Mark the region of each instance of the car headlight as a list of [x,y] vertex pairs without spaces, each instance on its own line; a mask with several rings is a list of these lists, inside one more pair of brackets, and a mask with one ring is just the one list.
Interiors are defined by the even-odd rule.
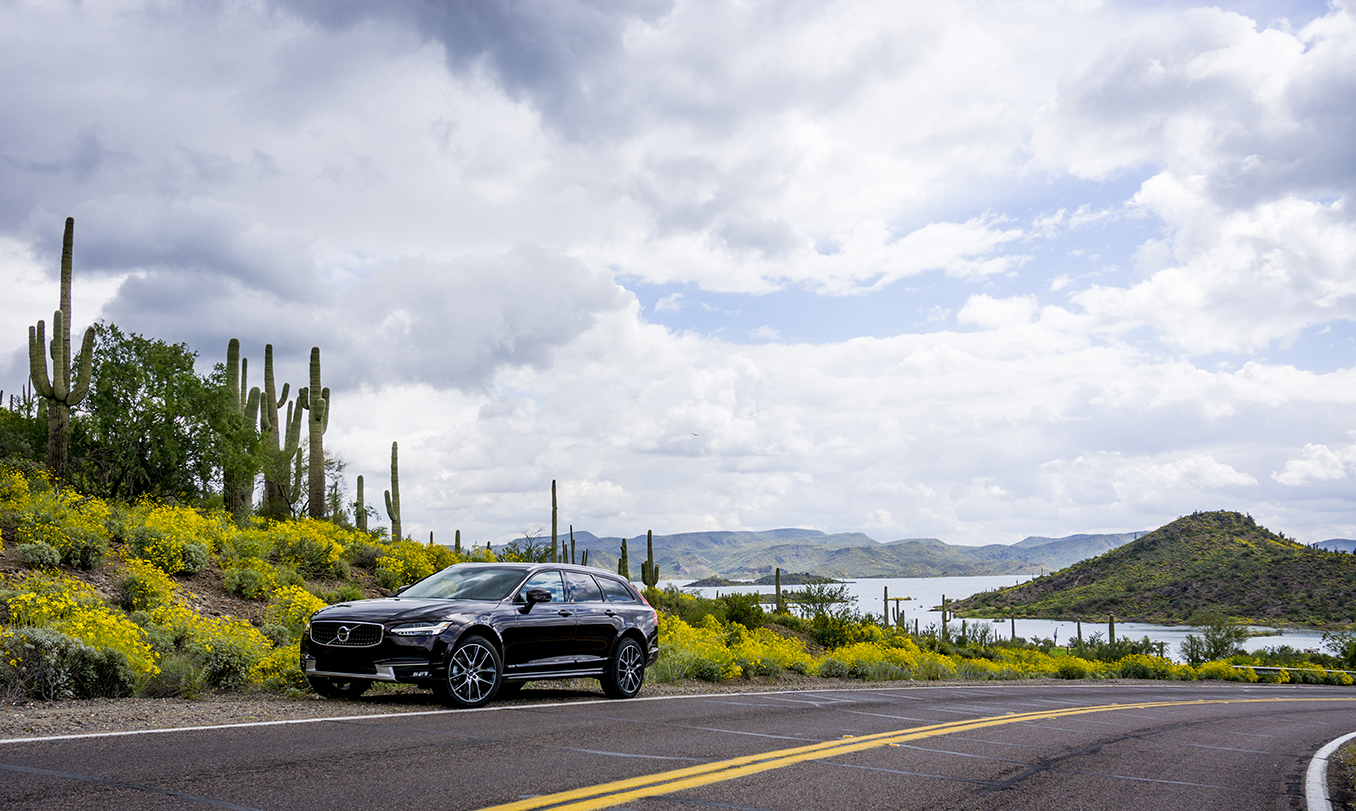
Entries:
[[390,629],[390,633],[403,636],[431,636],[440,634],[453,625],[453,621],[443,621],[439,622],[427,622],[403,624]]

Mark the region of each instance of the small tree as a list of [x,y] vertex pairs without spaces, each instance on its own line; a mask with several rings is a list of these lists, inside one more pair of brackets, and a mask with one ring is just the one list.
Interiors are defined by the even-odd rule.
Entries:
[[92,378],[81,440],[86,485],[100,495],[128,500],[144,495],[198,498],[211,493],[233,448],[249,448],[238,434],[243,428],[233,412],[223,374],[207,380],[194,373],[196,354],[185,346],[125,333],[112,324],[97,323]]

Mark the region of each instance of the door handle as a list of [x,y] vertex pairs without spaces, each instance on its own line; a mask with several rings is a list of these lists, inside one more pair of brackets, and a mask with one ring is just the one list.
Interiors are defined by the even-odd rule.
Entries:
[[557,613],[563,617],[567,617],[572,616],[572,612],[562,609]]
[[607,616],[611,617],[616,616],[616,612],[610,609],[609,609],[604,612],[606,616]]

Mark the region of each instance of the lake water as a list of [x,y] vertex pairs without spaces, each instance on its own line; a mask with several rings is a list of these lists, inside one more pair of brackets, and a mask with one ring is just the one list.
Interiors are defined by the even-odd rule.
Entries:
[[[921,630],[931,624],[940,625],[941,611],[932,609],[940,605],[943,594],[950,600],[964,598],[980,592],[1025,582],[1030,576],[1000,576],[913,578],[864,578],[844,581],[857,611],[881,616],[883,609],[884,590],[888,588],[892,606],[896,605],[895,598],[910,598],[897,603],[902,619],[912,625],[916,619]],[[1168,626],[1118,621],[1115,628],[1117,637],[1138,640],[1147,636],[1153,641],[1166,643],[1168,656],[1180,662],[1179,646],[1188,634],[1200,632],[1190,626]],[[1277,635],[1250,637],[1242,646],[1249,651],[1284,645],[1300,650],[1322,648],[1322,633],[1309,630],[1258,628],[1254,631],[1281,632]],[[1076,622],[1017,618],[1014,623],[1018,638],[1048,638],[1065,645],[1078,636]],[[729,587],[685,589],[708,597],[731,592],[772,594],[772,586],[735,586]],[[1010,637],[1012,623],[1005,618],[998,622],[982,619],[966,621],[972,624],[990,622],[994,632],[1004,638]],[[1105,640],[1109,631],[1104,617],[1100,623],[1082,622],[1082,632],[1085,640],[1098,631]],[[682,589],[684,581],[661,581],[659,586],[675,585]],[[802,587],[784,586],[783,591],[797,590]],[[953,621],[953,628],[958,627],[960,621]]]

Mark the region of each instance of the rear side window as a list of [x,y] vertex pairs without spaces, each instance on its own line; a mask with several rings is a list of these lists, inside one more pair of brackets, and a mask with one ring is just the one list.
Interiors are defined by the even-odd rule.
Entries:
[[587,574],[567,571],[563,573],[569,589],[570,601],[575,603],[592,602],[603,602],[603,595],[592,577]]
[[604,593],[608,601],[613,602],[636,602],[636,597],[629,587],[619,581],[604,577],[597,577],[596,579],[601,586]]

